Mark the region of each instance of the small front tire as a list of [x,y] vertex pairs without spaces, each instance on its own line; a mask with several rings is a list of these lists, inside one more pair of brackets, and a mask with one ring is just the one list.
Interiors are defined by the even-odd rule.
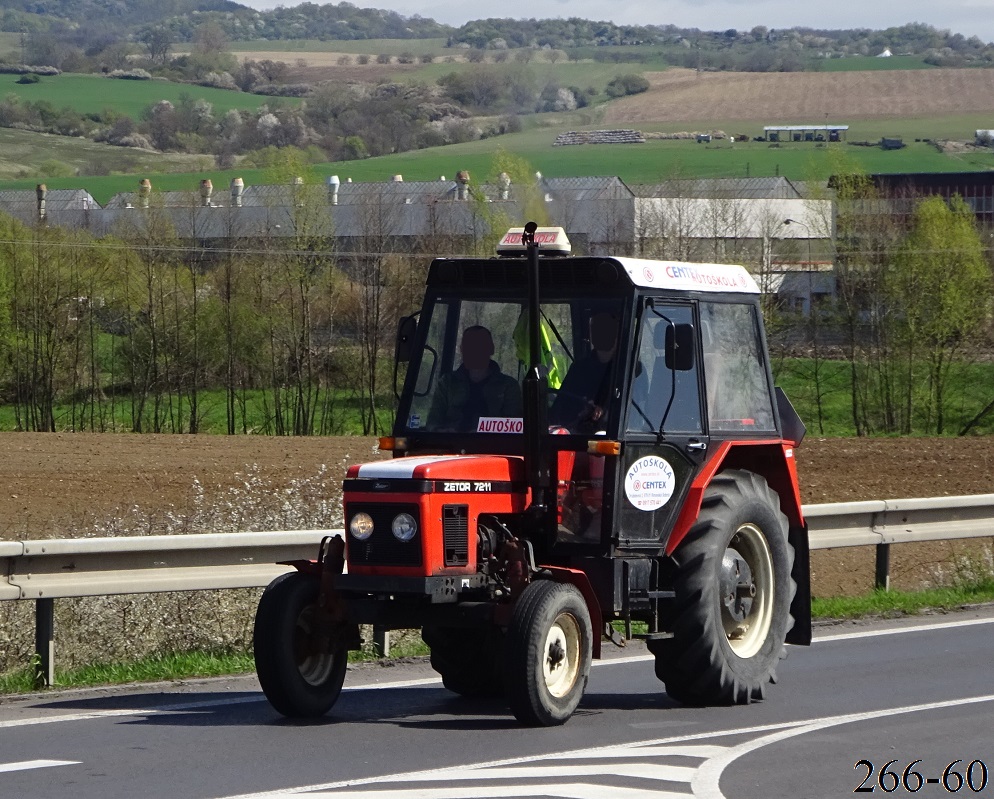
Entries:
[[317,603],[321,584],[317,577],[299,572],[290,572],[275,579],[266,589],[261,598],[255,620],[253,646],[258,680],[269,702],[282,715],[293,718],[312,718],[324,715],[336,702],[341,692],[347,667],[346,631],[324,619],[324,612]]
[[527,586],[514,606],[505,644],[505,681],[509,705],[518,722],[531,726],[553,726],[563,724],[572,716],[582,697],[590,671],[592,656],[592,627],[589,612],[582,595],[575,586],[539,579]]

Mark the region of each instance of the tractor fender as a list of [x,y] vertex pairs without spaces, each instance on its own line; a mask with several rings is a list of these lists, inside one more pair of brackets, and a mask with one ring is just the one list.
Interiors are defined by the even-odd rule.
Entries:
[[725,469],[743,469],[761,475],[780,498],[781,509],[788,519],[790,530],[807,530],[803,517],[793,444],[779,439],[735,442],[723,441],[714,448],[709,457],[692,482],[685,501],[666,545],[666,555],[672,554],[683,540],[699,515],[705,492],[716,474]]
[[587,606],[591,621],[591,626],[594,633],[592,643],[592,655],[594,659],[601,659],[601,643],[603,628],[603,621],[600,605],[589,579],[586,573],[580,570],[558,566],[541,566],[540,570],[549,573],[555,582],[572,584],[579,590]]

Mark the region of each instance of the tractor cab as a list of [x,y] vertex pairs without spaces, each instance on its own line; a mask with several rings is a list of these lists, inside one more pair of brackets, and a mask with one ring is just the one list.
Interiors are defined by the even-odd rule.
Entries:
[[[673,549],[670,541],[687,493],[712,452],[731,442],[760,444],[782,440],[780,412],[789,414],[787,437],[799,442],[801,428],[788,404],[777,400],[763,337],[758,285],[742,266],[647,261],[629,258],[569,257],[569,243],[562,228],[536,229],[537,248],[539,404],[526,401],[525,380],[530,368],[529,277],[521,229],[512,229],[501,242],[498,259],[437,259],[430,268],[422,312],[401,322],[396,355],[408,365],[390,446],[396,455],[486,454],[526,458],[528,426],[538,427],[540,469],[548,471],[547,513],[529,517],[537,529],[524,531],[543,552],[564,557],[571,546],[587,552],[660,552]],[[525,464],[520,461],[518,490],[525,490]]]

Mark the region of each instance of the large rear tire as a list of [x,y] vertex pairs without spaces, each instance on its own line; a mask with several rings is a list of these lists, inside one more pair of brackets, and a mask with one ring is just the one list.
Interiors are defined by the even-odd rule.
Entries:
[[580,592],[572,585],[539,580],[528,585],[514,606],[505,644],[505,683],[509,705],[518,722],[531,726],[552,726],[564,724],[572,715],[581,700],[588,679],[592,657],[592,627],[588,609]]
[[448,690],[465,697],[488,697],[501,695],[503,691],[502,676],[499,669],[501,662],[502,638],[499,628],[493,627],[469,629],[427,626],[422,631],[422,639],[430,648],[430,660],[432,668],[441,675],[443,684]]
[[668,625],[675,637],[650,642],[657,677],[664,683],[668,695],[684,704],[712,705],[744,704],[765,698],[766,685],[773,680],[788,629],[794,624],[789,609],[796,587],[791,577],[794,550],[787,541],[788,523],[779,506],[779,499],[762,477],[748,471],[732,470],[718,474],[705,492],[699,519],[676,551],[678,570],[674,583],[676,595]]
[[261,598],[255,619],[253,648],[258,679],[268,700],[278,712],[288,717],[309,718],[322,716],[335,704],[341,692],[347,667],[347,646],[343,629],[334,627],[322,620],[323,612],[317,603],[321,584],[317,577],[299,572],[291,572],[275,579],[266,589]]

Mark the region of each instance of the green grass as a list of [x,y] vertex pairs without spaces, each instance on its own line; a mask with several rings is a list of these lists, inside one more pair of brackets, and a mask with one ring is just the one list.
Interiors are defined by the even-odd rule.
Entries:
[[819,59],[813,63],[817,70],[827,72],[858,71],[878,71],[932,69],[934,65],[925,63],[922,56],[916,55],[895,55],[890,57],[862,56],[857,56],[838,58]]
[[[364,401],[351,393],[339,390],[329,397],[327,411],[316,411],[315,430],[331,435],[362,435],[359,407]],[[248,433],[270,435],[275,434],[272,392],[252,390],[238,393],[236,431],[241,434],[245,428]],[[199,430],[205,434],[227,434],[226,397],[223,389],[212,389],[199,392],[198,403]],[[101,406],[93,411],[98,420],[95,425],[98,431],[116,432],[132,430],[131,399],[128,395],[103,399]],[[163,432],[182,432],[189,428],[189,403],[187,397],[163,396],[160,401],[164,409],[168,406],[175,415],[177,429],[172,429],[168,419],[163,421]],[[81,405],[76,405],[77,423],[72,423],[72,407],[66,404],[58,404],[54,410],[58,429],[79,429],[88,427],[91,412]],[[378,404],[381,429],[389,430],[392,425],[395,400],[392,394],[380,398]],[[17,429],[15,410],[13,405],[0,405],[0,431],[13,431]],[[146,420],[143,428],[151,432],[151,422]],[[321,403],[325,401],[327,393],[322,390]]]
[[[775,382],[781,386],[807,427],[808,435],[853,436],[855,432],[852,420],[849,362],[824,360],[819,362],[809,359],[790,359],[774,364]],[[994,384],[994,363],[957,363],[951,371],[946,389],[946,432],[953,435],[977,415],[990,401],[990,386]],[[975,435],[994,435],[994,418],[989,417],[972,431]],[[818,415],[818,384],[821,392],[821,421]]]
[[185,95],[195,99],[204,99],[212,104],[215,116],[219,117],[231,109],[254,110],[265,104],[271,105],[276,101],[289,105],[297,105],[301,100],[294,98],[275,98],[239,92],[158,80],[122,80],[93,75],[63,73],[52,77],[42,77],[40,83],[23,85],[18,83],[19,75],[0,75],[0,96],[15,94],[25,100],[47,102],[58,108],[68,107],[80,114],[100,113],[109,108],[137,120],[148,106],[162,100],[167,100],[175,104]]
[[[0,179],[20,180],[19,186],[29,188],[39,180],[46,180],[51,177],[53,164],[78,174],[149,173],[153,174],[178,169],[188,172],[213,166],[213,158],[208,155],[194,155],[171,153],[157,153],[94,142],[87,139],[43,134],[7,128],[0,128]],[[68,178],[74,187],[87,187],[91,177]],[[129,191],[135,187],[135,179],[130,176],[127,180]]]
[[946,588],[938,588],[917,592],[891,591],[877,590],[870,594],[855,597],[817,598],[812,599],[812,617],[819,619],[851,619],[885,615],[916,615],[926,610],[955,610],[964,606],[994,601],[994,578],[988,578],[974,583]]
[[21,33],[2,31],[0,34],[0,56],[5,57],[9,60],[14,61],[20,61],[21,53]]
[[[172,653],[140,659],[132,662],[98,663],[71,670],[56,670],[54,687],[61,689],[132,683],[142,683],[204,678],[255,673],[254,659],[250,651],[191,651]],[[33,668],[0,675],[0,696],[36,691]],[[419,636],[408,636],[391,645],[390,659],[427,656],[430,652]],[[371,647],[349,653],[349,663],[371,662],[381,659]]]

